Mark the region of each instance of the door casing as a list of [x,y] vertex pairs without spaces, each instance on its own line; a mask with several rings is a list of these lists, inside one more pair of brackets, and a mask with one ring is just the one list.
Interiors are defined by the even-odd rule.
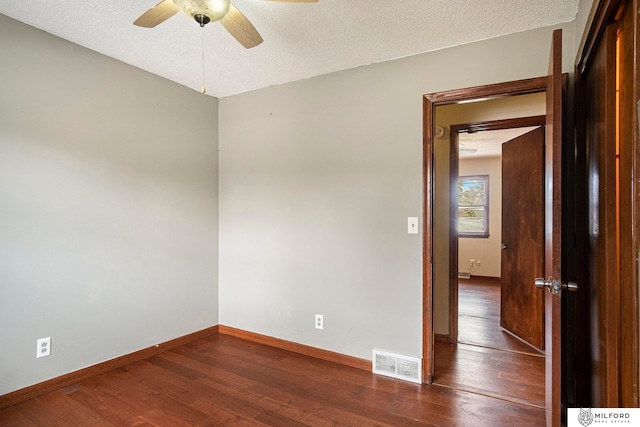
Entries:
[[434,368],[433,291],[433,240],[434,170],[435,108],[439,106],[457,103],[461,101],[469,101],[481,98],[488,99],[545,92],[547,88],[547,76],[515,81],[428,94],[423,97],[423,227],[423,359],[423,383],[431,384],[433,380]]

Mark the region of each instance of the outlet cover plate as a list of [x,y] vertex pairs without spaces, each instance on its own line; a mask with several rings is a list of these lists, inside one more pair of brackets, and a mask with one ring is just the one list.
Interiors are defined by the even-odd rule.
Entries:
[[47,338],[42,338],[37,340],[37,351],[36,358],[40,358],[42,357],[49,356],[51,352],[51,337],[45,337]]

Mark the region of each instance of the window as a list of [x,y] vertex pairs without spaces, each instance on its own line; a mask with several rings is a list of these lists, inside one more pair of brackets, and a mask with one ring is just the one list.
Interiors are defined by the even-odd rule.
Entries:
[[458,233],[459,237],[480,237],[485,238],[489,237],[488,220],[489,210],[488,175],[479,175],[477,176],[460,176],[458,182]]

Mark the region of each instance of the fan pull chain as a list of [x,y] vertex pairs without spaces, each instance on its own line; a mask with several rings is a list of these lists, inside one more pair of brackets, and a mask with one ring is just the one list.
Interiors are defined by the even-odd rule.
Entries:
[[205,80],[205,59],[204,38],[204,26],[201,27],[202,43],[202,84],[201,93],[206,93]]

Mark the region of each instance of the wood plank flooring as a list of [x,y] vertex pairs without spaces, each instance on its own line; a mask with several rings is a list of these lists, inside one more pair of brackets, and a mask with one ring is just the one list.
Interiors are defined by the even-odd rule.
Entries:
[[483,347],[460,344],[436,343],[435,372],[435,383],[459,389],[544,408],[545,403],[544,372],[544,357],[509,352]]
[[461,280],[459,284],[459,344],[436,342],[435,355],[435,376],[434,383],[440,385],[543,408],[545,404],[544,391],[544,379],[545,359],[539,351],[502,330],[499,325],[500,295],[500,286],[498,282],[493,283],[483,281]]
[[499,281],[477,280],[472,279],[468,280],[459,280],[458,287],[459,291],[458,303],[459,321],[458,332],[458,342],[462,343],[539,355],[543,353],[515,337],[500,327],[500,285]]
[[249,426],[453,426],[475,426],[544,425],[544,410],[445,387],[419,385],[374,375],[368,372],[219,334],[186,345],[92,378],[0,411],[0,426]]

